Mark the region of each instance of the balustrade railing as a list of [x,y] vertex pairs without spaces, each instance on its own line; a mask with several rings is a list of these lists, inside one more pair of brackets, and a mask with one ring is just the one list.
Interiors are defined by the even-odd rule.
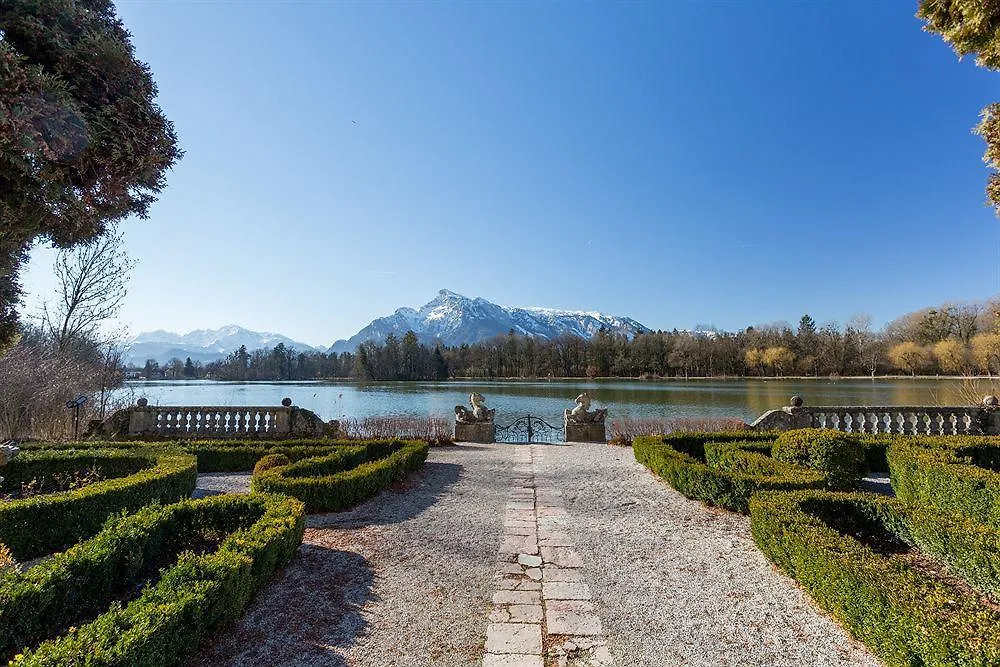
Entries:
[[134,428],[130,422],[130,432],[162,436],[207,437],[234,436],[249,436],[253,437],[283,435],[288,432],[291,408],[275,407],[182,407],[160,406],[133,410]]
[[92,426],[92,435],[119,436],[197,438],[255,438],[318,437],[335,434],[340,426],[336,421],[326,424],[312,412],[292,405],[287,397],[280,406],[149,406],[145,399],[140,399],[136,406],[120,410],[103,423],[98,422]]
[[1000,413],[996,397],[987,396],[979,406],[804,406],[800,397],[792,396],[791,405],[762,414],[750,427],[756,430],[786,430],[796,428],[822,428],[861,434],[948,435],[1000,435]]

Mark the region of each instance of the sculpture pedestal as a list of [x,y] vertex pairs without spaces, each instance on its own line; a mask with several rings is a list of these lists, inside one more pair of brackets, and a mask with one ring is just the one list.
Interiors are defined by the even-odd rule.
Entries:
[[461,442],[484,443],[491,443],[495,442],[495,432],[493,422],[464,423],[456,422],[454,428],[454,442]]
[[599,442],[603,443],[607,442],[605,425],[603,422],[589,423],[576,423],[567,421],[564,423],[565,431],[565,442]]

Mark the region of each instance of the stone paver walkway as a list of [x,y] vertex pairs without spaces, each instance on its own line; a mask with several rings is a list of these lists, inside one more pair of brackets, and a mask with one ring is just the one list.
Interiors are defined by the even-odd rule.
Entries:
[[551,665],[611,665],[612,659],[603,636],[602,625],[591,600],[591,592],[583,577],[583,562],[565,530],[569,517],[562,502],[562,492],[556,488],[537,485],[535,467],[544,455],[544,447],[521,445],[514,447],[515,466],[511,489],[504,511],[504,531],[498,556],[497,589],[493,596],[494,607],[487,626],[483,667],[543,667],[547,662]]

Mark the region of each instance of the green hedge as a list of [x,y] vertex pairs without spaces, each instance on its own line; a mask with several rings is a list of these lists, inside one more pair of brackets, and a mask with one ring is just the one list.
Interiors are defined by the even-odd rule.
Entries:
[[[815,491],[757,494],[750,502],[752,534],[760,549],[780,568],[799,582],[822,608],[833,615],[890,667],[982,666],[1000,664],[1000,613],[994,605],[984,603],[980,594],[995,595],[1000,589],[1000,532],[968,519],[929,508],[913,507],[895,499],[867,494],[838,494]],[[948,574],[961,577],[976,590],[972,591],[939,574],[944,568],[914,568],[913,547],[934,561],[948,564]]]
[[153,442],[127,441],[87,441],[68,443],[31,443],[28,449],[77,449],[98,448],[121,449],[147,449],[163,451],[170,449],[194,455],[198,460],[198,471],[203,472],[234,472],[251,471],[260,459],[269,454],[281,454],[294,461],[335,453],[345,447],[364,445],[367,441],[320,439],[252,440],[165,440]]
[[995,438],[962,436],[958,437],[945,437],[902,438],[893,443],[889,450],[888,458],[893,489],[898,497],[913,504],[932,506],[942,510],[967,516],[979,522],[1000,528],[1000,474],[994,469],[1000,457],[1000,443]]
[[64,472],[98,466],[112,478],[71,491],[51,493],[0,503],[0,543],[6,544],[20,561],[57,551],[97,533],[109,516],[124,510],[134,510],[153,502],[173,502],[190,497],[196,485],[197,469],[194,457],[176,452],[155,454],[145,451],[133,451],[88,449],[84,450],[36,451],[23,453],[2,469],[6,487],[54,472]]
[[429,446],[425,441],[372,441],[362,445],[342,448],[337,452],[255,472],[251,482],[251,490],[286,494],[301,499],[309,513],[341,510],[376,495],[382,490],[420,466],[427,458]]
[[686,497],[747,514],[751,495],[759,491],[817,488],[826,486],[827,478],[822,472],[775,460],[768,455],[775,435],[737,432],[719,433],[680,433],[663,436],[640,436],[633,440],[633,451],[636,459]]
[[[283,496],[239,494],[214,497],[164,506],[148,506],[135,513],[110,520],[99,534],[23,573],[0,574],[0,656],[20,650],[12,665],[181,665],[202,640],[241,615],[246,604],[276,570],[286,565],[301,542],[304,529],[304,508],[300,502]],[[154,581],[124,607],[117,601],[149,579]]]
[[865,458],[857,436],[830,429],[807,428],[788,431],[780,434],[774,443],[771,454],[775,459],[820,471],[826,474],[829,488],[844,490],[855,488],[860,480],[864,471]]

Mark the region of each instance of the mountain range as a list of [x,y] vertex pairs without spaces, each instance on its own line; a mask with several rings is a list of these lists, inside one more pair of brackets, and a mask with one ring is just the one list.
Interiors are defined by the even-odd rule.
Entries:
[[525,308],[502,306],[481,298],[471,298],[442,289],[435,298],[418,309],[404,307],[387,316],[376,319],[349,339],[336,341],[330,348],[311,346],[274,333],[250,331],[234,324],[215,330],[196,330],[183,335],[161,330],[139,334],[131,341],[126,361],[134,365],[141,365],[149,358],[163,364],[173,357],[208,362],[223,358],[244,344],[248,350],[273,347],[280,343],[301,351],[353,352],[361,342],[371,341],[382,344],[390,333],[400,339],[411,329],[421,342],[430,345],[440,343],[449,346],[474,343],[513,331],[518,334],[546,339],[568,334],[588,339],[603,329],[630,337],[651,330],[631,318],[607,315],[597,312],[560,310],[547,308]]
[[447,290],[440,290],[437,297],[418,309],[400,308],[391,315],[376,319],[348,340],[337,340],[329,350],[336,352],[354,351],[360,343],[367,341],[382,343],[390,333],[401,339],[409,329],[414,331],[420,341],[426,344],[440,343],[449,346],[474,343],[513,331],[518,334],[547,339],[569,334],[589,339],[602,328],[631,337],[649,329],[631,318],[605,315],[598,312],[573,311],[544,308],[519,308],[498,305],[481,298],[469,298]]
[[126,356],[126,362],[132,365],[143,365],[147,359],[154,359],[162,365],[173,358],[185,359],[189,356],[192,360],[205,363],[223,358],[241,346],[245,346],[249,350],[274,347],[281,343],[301,351],[326,351],[321,347],[315,347],[289,338],[280,334],[252,331],[237,325],[228,325],[218,329],[195,330],[183,335],[162,330],[138,334],[130,341]]

